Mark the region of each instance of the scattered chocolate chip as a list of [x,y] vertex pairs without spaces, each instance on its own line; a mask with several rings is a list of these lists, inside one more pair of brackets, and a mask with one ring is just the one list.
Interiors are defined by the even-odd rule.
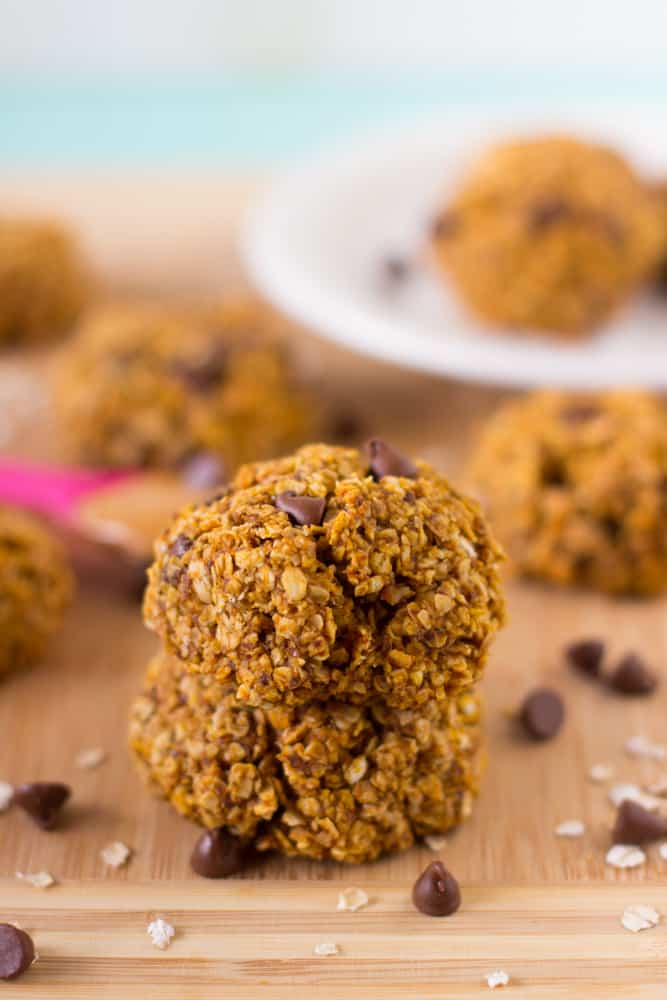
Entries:
[[629,695],[646,695],[651,693],[656,689],[658,681],[656,675],[647,667],[642,659],[637,654],[629,653],[624,656],[610,675],[608,681],[610,687],[621,693]]
[[620,844],[637,845],[654,841],[667,836],[667,819],[655,813],[649,811],[635,801],[625,799],[619,806],[612,834],[613,843]]
[[378,480],[386,476],[394,476],[408,478],[416,478],[418,474],[417,468],[410,460],[403,456],[386,443],[378,439],[372,439],[366,444],[371,459],[370,468],[374,478]]
[[227,361],[228,353],[226,346],[220,342],[213,344],[209,352],[205,357],[197,359],[175,358],[171,365],[171,371],[182,382],[196,392],[203,393],[209,392],[218,385],[224,375]]
[[454,877],[444,866],[440,860],[430,863],[416,881],[413,887],[412,894],[413,903],[420,912],[433,916],[447,916],[453,913],[459,908],[461,901],[460,889],[457,881]]
[[193,545],[193,540],[187,536],[179,534],[172,543],[169,549],[170,554],[178,558],[182,557]]
[[316,497],[297,494],[291,491],[286,491],[277,495],[275,499],[276,507],[289,515],[294,522],[299,525],[321,525],[326,505],[326,499],[322,497]]
[[456,233],[459,224],[458,219],[454,212],[443,212],[431,221],[430,228],[430,235],[433,240],[447,239]]
[[62,808],[72,792],[66,784],[51,782],[22,783],[14,789],[13,802],[23,809],[39,827],[45,830],[50,830],[56,825]]
[[603,641],[595,640],[584,640],[573,643],[566,647],[565,655],[569,663],[576,669],[582,673],[592,677],[599,677],[605,648]]
[[191,856],[191,866],[194,872],[206,878],[224,878],[238,873],[246,867],[251,851],[250,844],[236,837],[223,827],[218,827],[204,832],[196,843]]
[[385,278],[392,284],[398,284],[402,282],[409,276],[410,270],[410,263],[406,258],[391,254],[384,257],[382,264],[382,271]]
[[564,707],[562,699],[558,693],[546,688],[536,690],[527,696],[520,709],[519,719],[527,735],[535,740],[547,740],[553,738],[559,731],[564,719]]
[[0,980],[9,980],[17,978],[25,972],[31,966],[35,959],[35,953],[33,941],[27,933],[19,928],[7,923],[0,923]]
[[550,198],[538,203],[533,206],[530,217],[530,226],[533,231],[539,231],[547,228],[572,216],[572,208],[566,201],[560,198]]
[[227,474],[224,461],[216,454],[209,452],[198,452],[187,459],[182,468],[182,476],[186,483],[194,489],[199,490],[207,490],[216,486],[225,480]]

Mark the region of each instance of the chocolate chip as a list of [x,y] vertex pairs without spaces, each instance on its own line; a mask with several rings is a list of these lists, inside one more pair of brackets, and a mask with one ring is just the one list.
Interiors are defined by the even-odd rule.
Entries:
[[218,342],[213,345],[206,356],[198,359],[186,358],[180,358],[174,359],[171,365],[171,372],[181,381],[196,392],[203,393],[209,392],[219,384],[224,375],[227,361],[228,352],[224,344]]
[[412,898],[415,907],[422,913],[433,916],[447,916],[455,912],[459,907],[461,902],[460,889],[457,881],[454,877],[444,866],[440,860],[430,863],[413,885]]
[[171,544],[169,550],[170,554],[178,558],[182,557],[193,545],[193,540],[187,536],[179,534]]
[[299,525],[321,525],[326,505],[326,499],[322,497],[316,497],[297,494],[292,491],[286,491],[279,494],[275,497],[276,507],[289,515],[294,522]]
[[410,264],[407,259],[396,255],[386,255],[382,262],[382,270],[385,278],[392,284],[398,284],[404,281],[408,276],[410,272]]
[[193,455],[183,464],[182,471],[183,478],[188,485],[197,490],[208,490],[223,482],[227,474],[225,464],[221,457],[211,452],[202,451]]
[[530,217],[530,226],[533,231],[539,231],[548,228],[557,223],[572,216],[572,208],[564,199],[555,197],[541,201],[533,206]]
[[371,460],[370,469],[375,479],[379,480],[386,476],[394,476],[408,478],[416,478],[418,474],[417,468],[410,460],[403,456],[383,441],[378,439],[373,439],[368,442],[367,447]]
[[13,802],[23,809],[39,827],[45,830],[50,830],[56,825],[62,808],[71,795],[70,787],[62,783],[40,782],[21,784],[14,789]]
[[576,669],[582,673],[592,677],[599,677],[605,648],[603,641],[595,640],[584,640],[573,643],[566,647],[565,655],[570,664]]
[[519,719],[527,735],[535,740],[547,740],[553,738],[558,732],[564,720],[564,707],[562,699],[558,693],[546,688],[536,690],[527,696],[520,709]]
[[580,401],[572,404],[561,410],[559,415],[561,420],[566,423],[575,425],[587,422],[600,415],[600,406],[593,402]]
[[251,852],[250,844],[236,837],[223,827],[218,827],[204,832],[196,843],[191,856],[191,866],[194,872],[206,878],[224,878],[239,873],[245,868]]
[[614,827],[612,833],[613,842],[619,844],[637,845],[657,840],[667,836],[667,820],[663,817],[649,811],[635,801],[623,800],[619,806]]
[[656,675],[647,667],[642,659],[636,654],[630,653],[623,657],[609,677],[608,682],[613,689],[621,693],[629,695],[647,695],[654,691],[658,683]]
[[8,980],[18,978],[31,966],[35,959],[35,954],[33,942],[29,935],[21,929],[10,924],[0,922],[0,980]]
[[430,235],[433,240],[445,239],[454,235],[458,229],[459,222],[457,217],[454,212],[449,211],[442,213],[434,218],[431,222],[430,227]]

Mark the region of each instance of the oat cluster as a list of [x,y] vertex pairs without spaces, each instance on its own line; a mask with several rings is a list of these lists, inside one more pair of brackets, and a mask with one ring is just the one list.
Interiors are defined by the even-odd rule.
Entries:
[[652,595],[667,587],[667,412],[662,401],[645,393],[625,391],[606,392],[595,396],[552,391],[534,393],[504,405],[485,426],[470,472],[483,499],[493,525],[518,570],[527,576],[618,594]]
[[64,610],[72,597],[73,581],[64,551],[56,539],[32,516],[10,508],[0,507],[0,674],[29,665],[42,655],[49,637],[60,625]]
[[12,344],[40,342],[53,339],[66,332],[76,321],[86,296],[87,282],[78,248],[69,232],[59,224],[41,220],[10,218],[0,218],[0,343]]
[[437,265],[450,277],[468,305],[484,320],[509,330],[549,331],[569,338],[591,331],[617,309],[638,285],[654,274],[665,255],[665,227],[658,194],[644,185],[625,161],[614,151],[565,136],[551,136],[505,143],[488,151],[475,165],[433,228],[433,249]]
[[273,315],[256,303],[244,300],[230,300],[218,308],[197,311],[150,305],[118,305],[103,307],[88,317],[65,353],[56,387],[58,409],[72,451],[82,463],[121,466],[173,466],[202,453],[218,456],[229,470],[253,457],[266,458],[307,438],[315,410],[294,377],[293,368]]
[[160,635],[164,650],[149,667],[144,692],[132,709],[131,744],[154,786],[182,813],[209,827],[226,826],[236,835],[289,854],[356,862],[411,845],[415,838],[447,830],[469,814],[479,773],[479,701],[474,689],[504,613],[497,572],[501,555],[476,504],[457,492],[425,463],[385,473],[355,450],[313,444],[286,458],[243,467],[221,496],[182,511],[157,542],[144,607],[147,624]]

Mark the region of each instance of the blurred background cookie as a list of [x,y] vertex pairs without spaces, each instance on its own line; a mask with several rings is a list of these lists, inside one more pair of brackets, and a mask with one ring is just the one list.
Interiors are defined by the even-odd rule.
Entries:
[[654,594],[667,587],[667,413],[660,399],[639,392],[619,391],[590,395],[552,391],[531,394],[502,406],[484,427],[470,472],[483,496],[493,526],[519,572],[562,584],[577,585],[613,593]]
[[491,324],[510,329],[547,331],[571,338],[587,333],[607,318],[656,268],[667,243],[667,234],[654,198],[623,158],[612,150],[562,135],[514,141],[490,149],[473,167],[453,200],[446,206],[432,228],[432,244],[437,264],[452,281],[469,307]]
[[63,548],[53,536],[36,518],[8,507],[0,507],[0,675],[34,662],[42,655],[49,637],[60,625],[64,611],[72,596],[73,581]]
[[271,313],[252,301],[235,301],[207,310],[188,310],[152,305],[120,305],[103,308],[87,317],[75,338],[63,354],[56,391],[57,404],[72,452],[83,463],[116,466],[151,466],[168,467],[213,456],[221,465],[215,481],[242,461],[274,455],[306,439],[318,426],[317,409],[300,383],[287,349],[277,334],[277,324]]
[[61,223],[44,220],[0,217],[0,345],[38,342],[52,340],[66,332],[76,321],[86,297],[87,281],[79,249],[73,236]]

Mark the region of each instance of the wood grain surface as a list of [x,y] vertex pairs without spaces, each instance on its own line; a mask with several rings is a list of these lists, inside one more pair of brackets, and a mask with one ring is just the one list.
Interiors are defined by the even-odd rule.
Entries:
[[[667,765],[627,757],[623,743],[634,734],[665,740],[666,684],[651,699],[635,701],[612,695],[568,672],[561,655],[564,644],[578,637],[602,636],[615,656],[628,649],[642,651],[666,680],[667,601],[622,601],[509,581],[509,623],[495,646],[484,683],[488,764],[482,795],[470,821],[448,839],[441,855],[463,883],[464,911],[451,921],[430,921],[412,912],[408,893],[414,878],[433,855],[425,846],[357,869],[271,857],[239,881],[207,884],[191,875],[187,861],[198,830],[145,792],[126,750],[127,709],[156,641],[142,626],[138,606],[101,579],[83,584],[59,636],[41,665],[3,680],[0,696],[0,780],[67,780],[74,791],[62,830],[42,833],[15,809],[0,817],[0,916],[35,930],[42,960],[20,984],[3,987],[8,996],[47,997],[285,997],[300,985],[313,997],[468,997],[486,993],[483,974],[500,965],[515,977],[508,996],[667,996],[667,924],[635,936],[619,926],[623,906],[643,901],[667,912],[666,863],[652,847],[645,867],[621,874],[604,864],[613,812],[605,788],[587,780],[592,763],[613,763],[617,780],[648,781],[667,771]],[[48,210],[69,216],[80,226],[102,286],[115,294],[212,295],[243,281],[233,248],[237,221],[257,185],[212,176],[82,177],[5,177],[0,185],[0,209]],[[295,346],[333,404],[360,415],[364,436],[380,434],[458,477],[478,423],[501,399],[500,393],[416,375],[349,354],[299,331]],[[544,682],[561,691],[567,703],[567,721],[558,739],[546,745],[525,744],[510,717],[525,691]],[[57,427],[49,410],[39,424],[28,421],[11,448],[33,456],[60,458]],[[0,382],[15,370],[46,384],[53,358],[47,353],[2,358]],[[351,916],[334,913],[337,887],[328,883],[361,885],[377,900],[368,910]],[[164,911],[180,931],[166,954],[153,950],[145,933],[148,911]],[[99,849],[118,838],[134,849],[127,868],[106,870]],[[15,871],[50,870],[60,884],[44,892],[13,882]],[[99,768],[85,772],[74,765],[78,750],[101,746],[109,756]],[[583,839],[555,838],[555,824],[572,817],[586,822]],[[313,958],[312,945],[332,938],[342,946],[340,957]]]

